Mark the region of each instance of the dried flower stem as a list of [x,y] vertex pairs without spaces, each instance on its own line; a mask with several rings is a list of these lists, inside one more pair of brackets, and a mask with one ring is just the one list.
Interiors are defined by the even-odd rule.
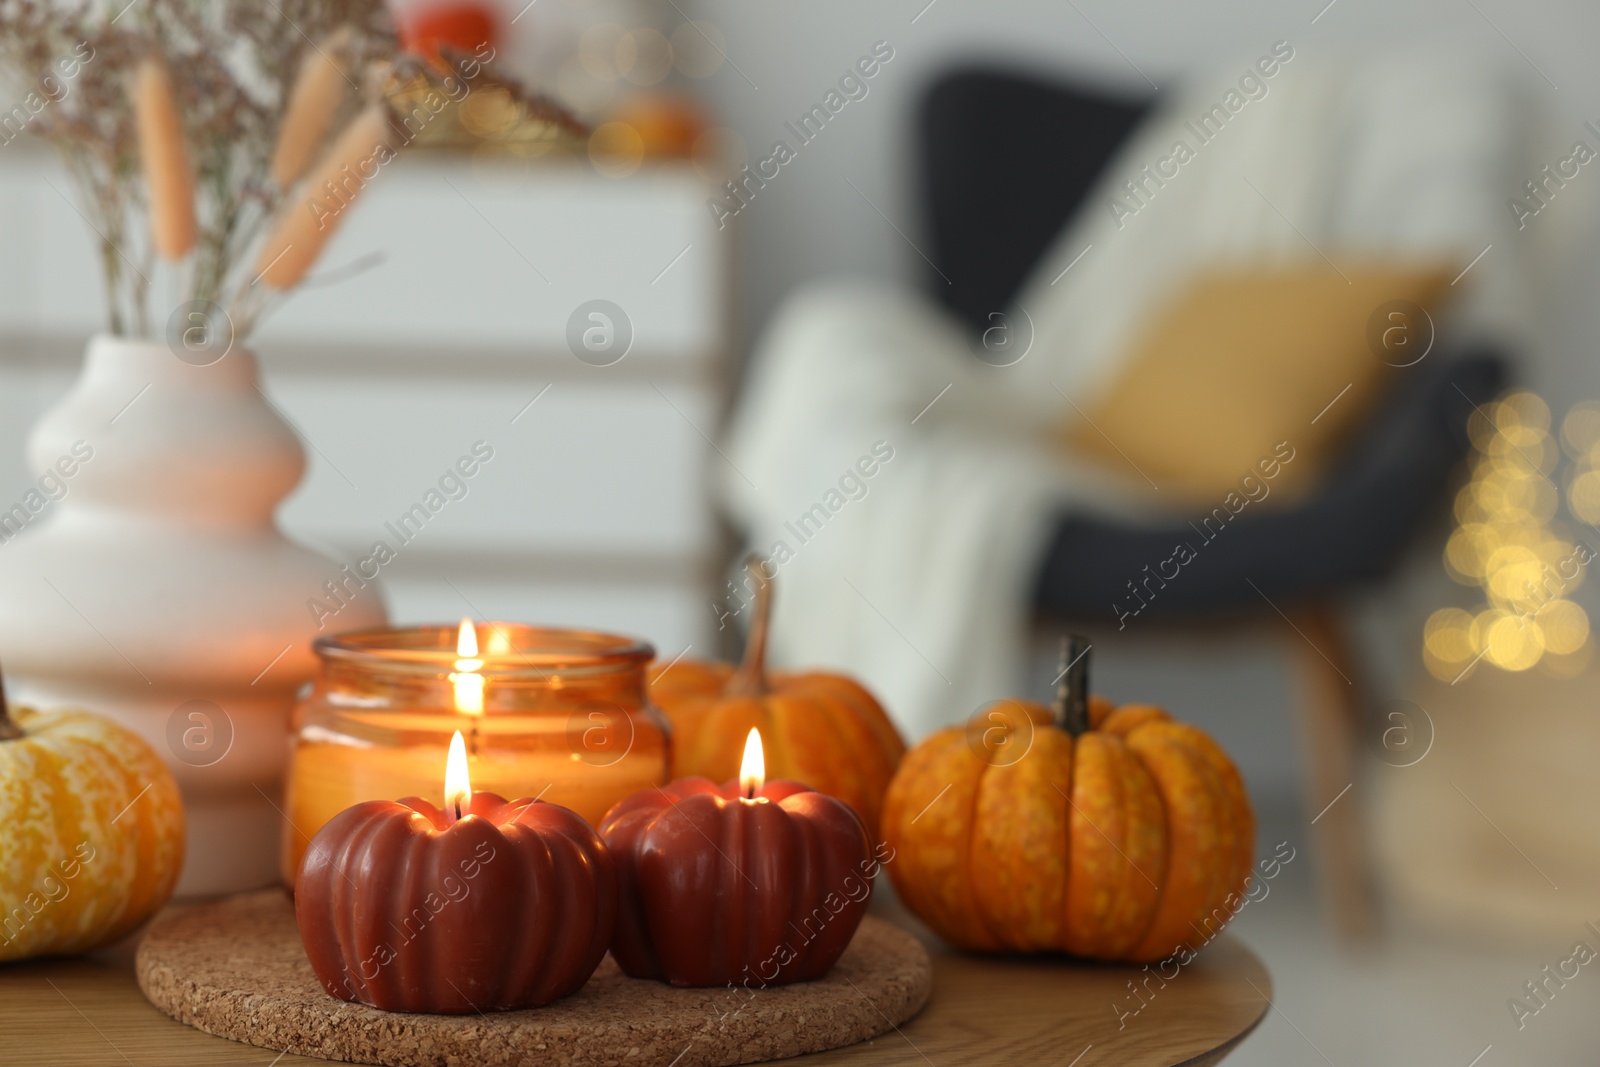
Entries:
[[305,55],[281,123],[271,166],[271,176],[280,188],[286,189],[303,176],[321,147],[336,115],[344,104],[350,82],[337,60],[348,47],[353,34],[351,27],[342,26]]
[[141,62],[134,78],[133,106],[144,173],[150,196],[150,221],[153,244],[159,253],[171,263],[183,259],[194,246],[197,231],[193,173],[166,63],[152,56]]
[[290,204],[274,231],[268,237],[256,262],[260,280],[270,287],[282,291],[300,283],[358,194],[393,153],[388,113],[383,105],[370,105],[352,120],[308,179],[303,194]]

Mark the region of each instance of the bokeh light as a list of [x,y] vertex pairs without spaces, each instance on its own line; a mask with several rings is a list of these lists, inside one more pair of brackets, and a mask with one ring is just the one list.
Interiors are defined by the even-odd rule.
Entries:
[[616,67],[628,81],[639,86],[653,86],[666,78],[673,68],[673,50],[666,36],[652,28],[640,28],[624,35],[617,42]]
[[726,40],[719,30],[709,22],[692,20],[681,23],[675,28],[670,37],[671,52],[677,71],[684,76],[697,79],[711,76],[723,65],[726,49]]
[[615,23],[601,23],[589,27],[581,34],[578,47],[578,59],[584,70],[595,79],[608,82],[617,80],[622,74],[618,64],[619,48],[623,39],[629,35],[627,30]]
[[1561,434],[1563,445],[1569,457],[1576,459],[1582,459],[1591,455],[1600,443],[1600,401],[1583,401],[1573,406],[1563,420]]
[[642,137],[632,126],[621,122],[607,122],[595,128],[589,139],[589,157],[597,171],[609,177],[624,177],[638,169],[643,159],[645,146]]
[[1442,553],[1445,570],[1455,581],[1481,589],[1486,602],[1474,612],[1452,607],[1434,611],[1424,626],[1422,657],[1430,674],[1454,683],[1485,662],[1506,671],[1525,671],[1541,664],[1558,677],[1572,677],[1587,667],[1593,651],[1587,614],[1570,596],[1585,580],[1589,553],[1554,524],[1561,501],[1554,477],[1564,450],[1577,466],[1567,484],[1567,508],[1584,523],[1600,520],[1600,403],[1576,404],[1562,422],[1557,443],[1548,406],[1539,396],[1522,390],[1476,412],[1468,424],[1474,448],[1471,479],[1455,496],[1454,513],[1457,524]]

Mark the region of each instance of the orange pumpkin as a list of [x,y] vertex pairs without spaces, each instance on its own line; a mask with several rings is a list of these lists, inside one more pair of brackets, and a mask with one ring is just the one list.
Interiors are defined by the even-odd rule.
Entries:
[[746,737],[752,727],[759,728],[765,748],[767,778],[793,780],[848,803],[859,813],[876,841],[884,793],[906,746],[878,701],[862,686],[848,677],[818,671],[769,673],[764,667],[773,586],[757,557],[745,561],[755,587],[754,615],[743,662],[737,669],[726,663],[687,661],[653,665],[648,686],[652,702],[668,716],[673,728],[673,777],[702,776],[718,782],[738,777]]
[[1055,710],[1022,700],[997,701],[966,726],[937,731],[907,754],[884,799],[883,834],[896,853],[888,868],[903,902],[946,940],[963,948],[996,951],[1058,951],[1101,960],[1145,962],[1163,959],[1186,944],[1198,948],[1238,909],[1253,860],[1254,816],[1241,776],[1221,748],[1205,733],[1145,704],[1114,707],[1101,697],[1087,697],[1087,644],[1073,638]]
[[0,961],[85,951],[107,944],[132,931],[165,903],[175,887],[184,857],[184,817],[178,787],[170,771],[147,743],[127,729],[89,712],[71,709],[40,712],[22,706],[9,713],[0,694]]

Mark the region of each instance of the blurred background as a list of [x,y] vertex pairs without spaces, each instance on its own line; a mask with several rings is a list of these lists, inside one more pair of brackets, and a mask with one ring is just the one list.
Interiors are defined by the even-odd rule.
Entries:
[[[1172,548],[1163,531],[1209,514],[1222,489],[1163,504],[1109,457],[1102,481],[1074,485],[1033,540],[995,542],[1030,588],[1005,594],[1028,611],[1010,691],[1048,696],[1055,640],[1069,624],[1095,640],[1095,688],[1120,701],[1158,703],[1211,731],[1240,763],[1259,811],[1262,854],[1287,841],[1297,857],[1234,927],[1273,969],[1277,1008],[1229,1063],[1593,1063],[1600,977],[1544,978],[1583,942],[1600,951],[1600,803],[1589,563],[1600,544],[1600,367],[1596,359],[1600,122],[1599,11],[1577,4],[1486,1],[1203,4],[933,0],[794,6],[709,0],[543,0],[469,4],[395,3],[414,40],[490,41],[508,72],[567,106],[594,131],[573,145],[522,139],[508,107],[481,99],[379,180],[324,255],[322,271],[256,338],[270,398],[306,441],[311,474],[280,514],[290,536],[353,561],[477,439],[496,449],[480,477],[383,570],[390,615],[399,624],[475,615],[603,628],[648,637],[664,656],[733,654],[740,642],[731,560],[830,486],[773,461],[803,483],[795,498],[756,492],[745,466],[783,444],[774,405],[831,402],[765,366],[796,367],[841,336],[828,367],[861,367],[861,384],[834,380],[839,407],[873,391],[879,349],[1001,369],[985,329],[1023,293],[1063,297],[1027,324],[1036,367],[1081,330],[1104,359],[1056,367],[1098,404],[1138,355],[1159,404],[1170,400],[1172,367],[1215,382],[1198,360],[1163,365],[1142,328],[1217,338],[1223,357],[1251,338],[1166,319],[1181,293],[1161,257],[1236,265],[1254,227],[1278,226],[1264,262],[1340,266],[1426,251],[1440,279],[1362,286],[1364,302],[1317,321],[1350,332],[1359,374],[1411,364],[1361,340],[1391,299],[1431,309],[1419,371],[1361,387],[1321,444],[1318,477],[1239,522],[1249,574],[1220,557],[1131,625],[1108,603]],[[0,498],[19,501],[33,483],[22,460],[28,426],[70,383],[101,306],[90,238],[47,149],[22,138],[0,146]],[[1234,190],[1261,216],[1233,228],[1234,200],[1206,201],[1221,169],[1251,162],[1207,146],[1163,185],[1139,174],[1150,124],[1198,118],[1284,42],[1292,54],[1267,81],[1280,111],[1250,139],[1254,97],[1215,139],[1278,161],[1287,179]],[[1077,257],[1142,223],[1211,235],[1188,243],[1116,237],[1123,292],[1151,283],[1104,328],[1084,308],[1110,275],[1069,297]],[[907,707],[918,687],[798,635],[776,652],[864,672],[912,738],[964,711]],[[935,372],[905,415],[953,451],[973,413]],[[586,361],[570,338],[593,300],[620,311],[626,358]],[[817,421],[816,470],[841,469],[872,442],[873,411],[849,440]],[[937,674],[999,669],[980,644],[966,663],[917,652]],[[854,524],[899,521],[911,530],[948,521],[938,510],[894,520],[857,508]],[[871,305],[796,295],[841,279]],[[817,548],[788,578],[796,589],[841,549]],[[909,620],[867,586],[862,598],[892,628]],[[1481,360],[1469,381],[1434,371],[1447,357]],[[800,630],[820,607],[798,593],[785,625]],[[937,480],[937,447],[900,462]]]

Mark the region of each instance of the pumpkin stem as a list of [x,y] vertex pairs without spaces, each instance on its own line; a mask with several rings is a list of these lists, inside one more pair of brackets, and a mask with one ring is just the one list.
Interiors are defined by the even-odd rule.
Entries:
[[741,665],[725,686],[725,695],[756,698],[768,692],[765,663],[772,599],[772,583],[759,556],[753,553],[745,558],[745,569],[753,583],[755,600],[753,620],[748,633],[744,656]]
[[0,680],[0,741],[14,740],[24,736],[24,730],[11,718],[4,693],[3,680]]
[[1067,635],[1062,639],[1060,666],[1054,712],[1055,724],[1075,737],[1087,732],[1090,725],[1088,711],[1088,653],[1091,646],[1087,639],[1079,635]]

